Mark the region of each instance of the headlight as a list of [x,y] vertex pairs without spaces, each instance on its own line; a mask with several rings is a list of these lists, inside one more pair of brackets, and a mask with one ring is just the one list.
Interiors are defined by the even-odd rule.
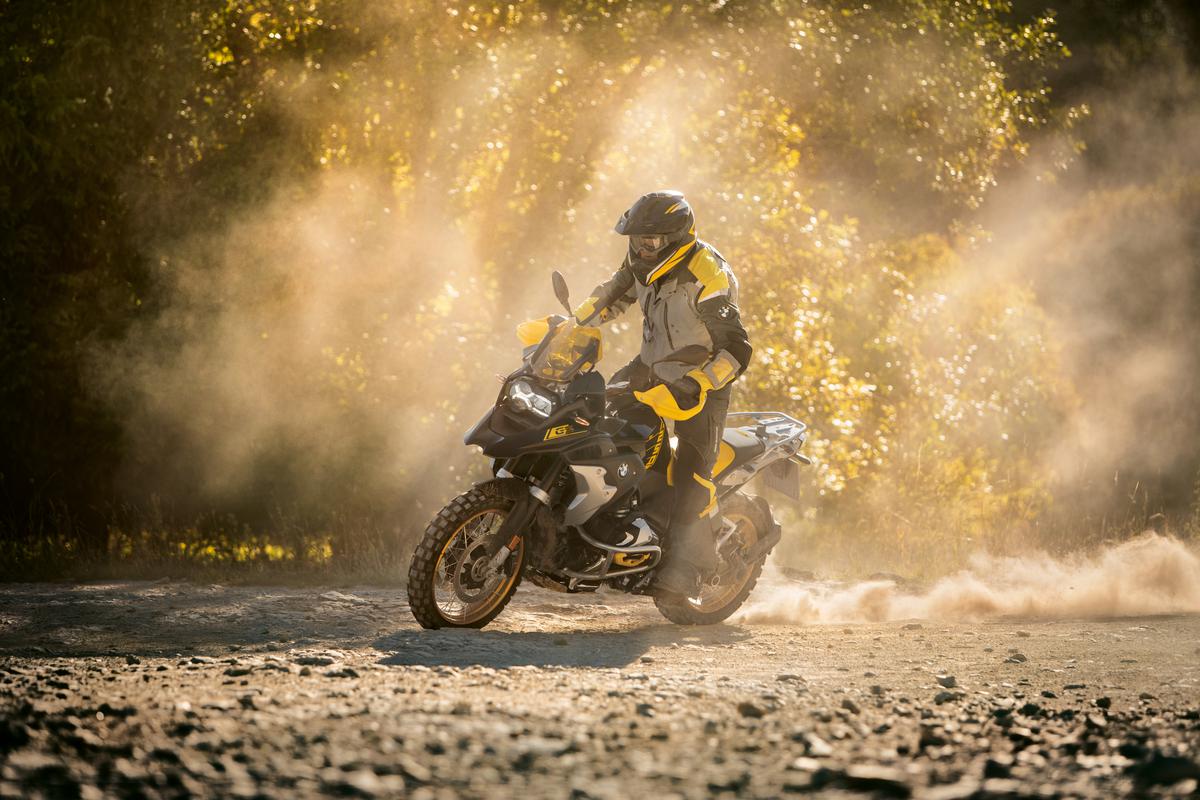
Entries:
[[552,398],[536,391],[528,381],[518,380],[511,384],[508,391],[509,405],[518,412],[531,412],[542,417],[548,417],[553,411],[554,403]]

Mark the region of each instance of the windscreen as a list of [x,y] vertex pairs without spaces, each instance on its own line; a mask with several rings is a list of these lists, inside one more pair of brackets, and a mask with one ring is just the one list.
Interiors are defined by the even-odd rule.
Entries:
[[569,318],[549,331],[533,355],[531,366],[535,375],[548,380],[569,381],[580,372],[592,368],[600,356],[601,331],[597,328],[579,325],[573,318]]

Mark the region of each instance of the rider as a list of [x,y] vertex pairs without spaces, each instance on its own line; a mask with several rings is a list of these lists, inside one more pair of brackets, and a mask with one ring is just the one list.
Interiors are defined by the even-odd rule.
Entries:
[[629,238],[629,250],[620,268],[573,312],[579,323],[608,322],[637,300],[644,314],[643,340],[639,356],[613,375],[613,384],[627,382],[637,398],[674,421],[678,445],[668,474],[675,489],[672,502],[667,558],[654,583],[660,593],[689,595],[698,585],[699,579],[717,568],[713,531],[718,514],[715,488],[711,474],[730,401],[731,384],[748,366],[752,350],[737,307],[738,284],[728,264],[716,249],[696,237],[694,212],[680,192],[659,190],[642,196],[619,218],[614,231]]

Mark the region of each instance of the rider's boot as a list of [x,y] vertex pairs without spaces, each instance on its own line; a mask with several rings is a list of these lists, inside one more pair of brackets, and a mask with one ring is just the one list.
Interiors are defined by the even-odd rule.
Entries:
[[661,596],[694,597],[700,588],[702,580],[718,570],[718,563],[711,521],[707,516],[681,524],[672,525],[667,534],[667,552],[663,565],[656,570],[652,590]]

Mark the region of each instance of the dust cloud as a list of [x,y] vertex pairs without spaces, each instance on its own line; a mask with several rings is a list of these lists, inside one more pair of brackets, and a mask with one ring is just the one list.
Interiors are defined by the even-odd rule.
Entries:
[[[1193,445],[1200,430],[1200,418],[1194,398],[1200,387],[1197,259],[1200,225],[1200,139],[1194,135],[1200,120],[1200,77],[1184,43],[1164,31],[1156,51],[1121,72],[1106,66],[1103,78],[1071,97],[1089,112],[1072,132],[1083,140],[1085,151],[1064,171],[1053,166],[1065,148],[1062,141],[1043,140],[1033,145],[1030,160],[990,197],[979,219],[990,235],[973,272],[1019,280],[1033,289],[1051,324],[1058,357],[1075,395],[1074,407],[1046,437],[1042,456],[1061,509],[1091,528],[1105,514],[1110,524],[1146,523],[1147,514],[1184,510],[1194,498],[1200,464]],[[1072,66],[1087,70],[1087,60]]]
[[131,485],[151,487],[175,498],[193,497],[197,506],[277,503],[307,510],[383,502],[425,470],[430,453],[458,445],[458,429],[470,423],[456,418],[445,400],[480,390],[489,377],[457,370],[469,351],[487,351],[486,312],[477,301],[480,276],[472,249],[449,223],[414,214],[397,221],[392,200],[368,178],[350,171],[325,175],[307,187],[281,186],[270,201],[219,232],[176,240],[163,247],[154,294],[147,301],[153,309],[118,346],[101,354],[103,366],[119,363],[122,369],[96,369],[96,378],[123,417],[132,458],[124,480]]
[[[129,457],[122,482],[131,494],[157,492],[192,512],[217,507],[241,514],[292,508],[325,516],[333,509],[403,508],[416,524],[463,484],[464,471],[483,468],[461,448],[461,434],[493,399],[496,372],[508,372],[519,357],[510,324],[528,316],[557,312],[546,280],[551,267],[563,268],[578,301],[619,263],[622,243],[610,233],[613,218],[641,191],[668,186],[714,201],[701,210],[700,235],[724,245],[719,225],[740,206],[713,170],[686,160],[693,134],[674,110],[689,105],[720,112],[726,91],[709,86],[699,98],[670,71],[631,85],[622,96],[593,85],[599,106],[573,132],[579,139],[566,154],[581,165],[558,189],[533,185],[544,159],[526,128],[496,129],[521,114],[488,117],[486,95],[497,67],[475,64],[460,81],[424,84],[416,121],[455,137],[409,166],[404,190],[394,189],[392,163],[339,163],[305,180],[274,174],[264,195],[227,226],[149,240],[160,259],[140,321],[118,343],[97,349],[91,387],[108,401],[126,436]],[[1129,281],[1129,226],[1099,226],[1125,194],[1096,195],[1094,186],[1133,179],[1124,166],[1031,193],[1028,181],[983,209],[982,224],[996,233],[983,254],[966,259],[963,294],[989,292],[979,273],[1036,280],[1040,297],[1052,305],[1067,357],[1088,401],[1041,445],[1063,485],[1081,485],[1068,468],[1087,462],[1090,476],[1105,474],[1137,452],[1167,453],[1150,466],[1178,471],[1200,422],[1180,411],[1179,399],[1193,396],[1184,343],[1197,333],[1189,305],[1195,271],[1163,270],[1165,284]],[[746,613],[794,618],[894,618],[906,616],[1026,613],[1055,575],[1079,568],[1062,561],[1004,560],[1004,573],[977,565],[918,598],[876,582],[828,591],[781,589]],[[395,92],[367,83],[352,100],[329,94],[318,104],[300,90],[276,99],[285,129],[312,133],[325,119],[355,120],[363,107],[387,108]],[[1162,248],[1135,255],[1177,266],[1188,262],[1187,211],[1154,215],[1160,229],[1135,228]],[[1131,151],[1110,161],[1127,165],[1158,149],[1195,152],[1192,117],[1183,113],[1153,138],[1119,137]],[[535,37],[499,57],[505,72],[522,63],[589,63],[587,48],[557,50]],[[1174,549],[1196,578],[1195,557],[1171,540],[1153,539],[1108,552],[1098,564]],[[1190,384],[1154,417],[1165,422],[1145,438],[1147,404],[1169,397],[1158,388],[1182,373]],[[1121,97],[1128,118],[1154,120],[1156,112],[1132,88]],[[625,321],[609,352],[620,355],[636,337],[636,322]],[[1108,313],[1162,296],[1176,300],[1140,315]],[[878,198],[852,192],[845,206],[870,210]],[[734,138],[727,158],[754,162]],[[678,65],[678,75],[703,70],[701,58]],[[1052,209],[1060,226],[1029,227]],[[1127,346],[1111,346],[1133,331],[1146,331]],[[299,151],[281,160],[302,163],[312,154]],[[610,354],[601,368],[610,373],[621,362]],[[1055,607],[1079,606],[1079,591]],[[876,502],[889,509],[899,501],[889,494]],[[525,217],[510,211],[523,203],[533,204]],[[468,113],[461,131],[453,120],[465,107]],[[1098,580],[1086,597],[1103,598]],[[548,211],[569,205],[568,219]],[[514,102],[535,99],[515,90]],[[465,201],[474,191],[490,199]]]
[[1107,548],[1091,557],[1055,558],[1045,554],[1005,557],[976,554],[966,569],[941,579],[925,590],[912,591],[889,579],[848,584],[795,584],[774,571],[733,621],[760,624],[871,622],[913,619],[944,621],[972,621],[1004,617],[1023,617],[1045,619],[1069,619],[1200,612],[1200,555],[1179,540],[1148,532],[1136,538]]

